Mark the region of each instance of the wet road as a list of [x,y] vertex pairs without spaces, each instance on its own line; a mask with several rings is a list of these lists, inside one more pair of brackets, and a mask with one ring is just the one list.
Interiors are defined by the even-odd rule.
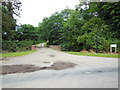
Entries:
[[[24,56],[20,57],[9,58],[9,60],[6,60],[2,62],[0,62],[1,63],[4,65],[8,65],[25,64],[33,64],[37,66],[49,66],[55,62],[58,61],[71,62],[77,64],[77,66],[73,68],[62,70],[44,70],[28,73],[13,74],[3,75],[2,78],[3,82],[2,83],[2,87],[7,88],[118,88],[118,59],[116,58],[112,58],[96,57],[80,56],[68,54],[58,51],[46,48],[39,48],[36,52],[29,55]],[[43,63],[45,62],[50,62],[48,63]]]

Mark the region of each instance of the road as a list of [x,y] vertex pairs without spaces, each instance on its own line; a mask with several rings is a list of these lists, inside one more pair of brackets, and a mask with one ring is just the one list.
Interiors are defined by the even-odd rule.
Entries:
[[[58,61],[71,62],[77,64],[77,66],[76,67],[63,70],[42,70],[29,73],[21,73],[13,74],[1,75],[2,77],[2,87],[5,88],[118,88],[118,59],[116,58],[109,58],[99,57],[81,56],[73,55],[62,52],[47,48],[39,48],[37,51],[31,54],[23,56],[9,58],[3,61],[0,61],[0,64],[5,65],[10,65],[33,64],[37,66],[49,66],[53,64],[54,62]],[[48,63],[43,63],[45,62],[50,62]]]

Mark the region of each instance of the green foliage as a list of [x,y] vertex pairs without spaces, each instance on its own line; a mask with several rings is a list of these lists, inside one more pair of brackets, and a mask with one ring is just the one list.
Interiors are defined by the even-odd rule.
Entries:
[[[47,40],[49,41],[48,44],[53,44],[60,45],[62,49],[62,50],[71,51],[80,51],[84,49],[87,50],[97,50],[97,52],[109,52],[110,44],[114,44],[115,43],[119,46],[120,40],[118,39],[119,33],[119,26],[120,22],[119,15],[118,16],[120,9],[119,5],[120,3],[118,2],[113,3],[107,2],[92,2],[88,3],[81,3],[78,5],[77,5],[75,10],[67,9],[62,10],[60,13],[58,13],[54,14],[49,17],[44,19],[42,23],[40,23],[38,29],[39,27],[40,34],[43,39],[47,41]],[[120,49],[118,46],[117,51],[117,53]],[[56,24],[58,22],[58,20],[60,25]],[[83,7],[84,4],[84,9]],[[59,29],[58,27],[59,25]]]
[[15,33],[15,37],[12,41],[11,39],[9,40],[4,40],[3,38],[3,42],[2,45],[3,43],[2,47],[3,51],[11,52],[22,51],[30,50],[32,45],[34,45],[42,42],[44,41],[40,39],[39,36],[39,32],[37,28],[32,26],[33,25],[28,25],[24,24],[26,25],[17,26]]
[[80,30],[82,25],[85,23],[85,20],[82,20],[82,16],[80,16],[80,12],[78,11],[72,11],[69,17],[66,22],[64,22],[61,33],[60,41],[61,39],[62,43],[61,44],[62,50],[73,51],[78,51],[82,49],[80,46],[81,44],[77,42],[77,39],[81,32],[81,30]]
[[[2,9],[2,48],[3,52],[13,52],[26,50],[30,50],[32,44],[35,44],[33,43],[34,42],[29,40],[31,39],[31,40],[36,37],[34,36],[30,36],[34,38],[32,38],[29,37],[26,35],[26,38],[22,39],[21,40],[22,36],[22,35],[19,34],[18,36],[18,31],[16,29],[17,24],[16,26],[16,19],[12,16],[19,16],[20,14],[20,12],[21,8],[20,10],[21,4],[22,3],[18,0],[17,2],[2,2],[1,6],[0,7],[1,11]],[[29,32],[26,33],[31,35],[31,33],[27,33]],[[32,29],[33,27],[31,26],[30,28]],[[31,38],[29,39],[27,39],[27,37],[29,38]]]
[[11,52],[22,51],[31,50],[31,46],[33,45],[33,41],[25,41],[27,40],[19,41],[20,42],[13,40],[15,41],[7,40],[5,42],[5,39],[2,43],[2,48],[4,52],[6,51],[7,52]]
[[47,42],[46,44],[45,42],[44,47],[48,47]]
[[107,51],[108,44],[107,40],[108,36],[107,38],[107,33],[108,29],[106,24],[105,26],[105,22],[100,18],[93,18],[95,17],[92,18],[83,25],[82,28],[81,27],[83,33],[81,34],[83,35],[78,36],[77,41],[79,43],[83,43],[83,49],[90,50],[91,49],[95,50],[97,47],[99,52],[106,51]]
[[15,37],[12,41],[11,38],[9,41],[8,39],[6,40],[3,39],[2,45],[3,43],[2,47],[4,53],[4,51],[8,52],[12,52],[23,51],[30,50],[32,45],[39,44],[37,43],[45,42],[39,38],[39,32],[37,28],[32,26],[33,25],[29,25],[23,24],[25,25],[17,26],[15,32],[14,33]]
[[22,51],[31,50],[31,46],[33,45],[33,41],[31,40],[32,41],[28,40],[30,41],[22,40],[24,41],[19,41],[19,42],[15,44],[17,44],[17,48],[16,51]]
[[114,38],[119,38],[120,36],[119,37],[120,33],[119,35],[120,31],[119,33],[120,25],[120,14],[119,16],[120,12],[120,2],[102,2],[96,3],[92,2],[88,5],[90,5],[90,9],[91,13],[98,12],[98,16],[104,20],[109,27],[109,31],[111,32],[111,36]]
[[31,46],[31,45],[35,44],[35,45],[42,42],[47,41],[47,45],[60,45],[62,48],[62,50],[73,51],[80,51],[84,49],[88,50],[92,49],[93,50],[98,50],[98,52],[108,52],[110,44],[112,44],[116,43],[118,47],[117,46],[117,51],[118,53],[120,49],[119,44],[120,46],[119,34],[120,36],[120,2],[91,2],[87,3],[85,2],[78,5],[77,5],[75,10],[69,9],[65,9],[63,10],[59,13],[57,12],[53,14],[49,17],[44,18],[42,22],[40,24],[39,22],[39,27],[33,27],[32,25],[28,25],[26,24],[18,26],[16,25],[16,21],[13,16],[14,15],[19,16],[19,12],[20,10],[21,4],[18,0],[18,3],[12,2],[8,2],[10,3],[3,2],[0,8],[2,11],[2,27],[3,51],[15,52],[17,51],[30,50]]
[[2,8],[2,38],[3,40],[7,40],[14,39],[15,35],[15,31],[16,21],[14,18],[9,15],[9,12],[7,8],[3,7]]
[[8,52],[10,51],[15,52],[17,47],[16,42],[14,41],[9,40],[6,40],[2,41],[2,50]]
[[17,26],[16,32],[16,36],[15,39],[19,41],[25,40],[29,40],[38,41],[40,39],[39,36],[39,32],[37,28],[32,26],[32,25],[27,24],[23,24],[25,25]]
[[13,16],[13,15],[16,16],[14,15],[19,16],[20,14],[21,7],[20,9],[21,5],[21,2],[18,0],[15,2],[8,2],[6,1],[1,3],[0,8],[1,10],[2,8],[2,39],[5,40],[13,40],[15,38],[15,34],[16,20]]
[[38,29],[39,29],[41,34],[41,38],[47,41],[48,40],[49,41],[48,44],[58,45],[60,42],[59,43],[60,32],[62,25],[63,19],[61,18],[61,14],[60,16],[56,11],[56,13],[52,15],[48,18],[44,18],[42,23],[40,23]]

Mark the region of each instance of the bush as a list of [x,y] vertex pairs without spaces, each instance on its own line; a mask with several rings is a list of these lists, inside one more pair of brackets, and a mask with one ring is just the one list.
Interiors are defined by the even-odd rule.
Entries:
[[48,47],[48,46],[45,42],[44,47]]
[[34,42],[32,41],[28,41],[24,40],[17,43],[18,48],[17,51],[21,51],[30,50],[33,43],[34,45]]
[[14,52],[17,50],[17,43],[16,45],[17,42],[16,41],[6,40],[4,41],[2,41],[2,49],[3,51]]
[[32,45],[35,43],[31,40],[27,41],[28,40],[18,41],[20,42],[11,40],[4,40],[6,41],[2,41],[2,50],[6,52],[6,51],[9,52],[14,52],[21,51],[30,50]]

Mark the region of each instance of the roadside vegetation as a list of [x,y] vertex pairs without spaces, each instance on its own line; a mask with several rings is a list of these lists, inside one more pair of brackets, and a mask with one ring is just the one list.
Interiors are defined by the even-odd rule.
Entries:
[[22,56],[30,54],[36,51],[34,50],[32,51],[28,51],[16,52],[12,53],[14,52],[10,53],[6,53],[0,54],[0,57],[11,57]]
[[17,24],[17,20],[13,17],[20,17],[21,5],[23,4],[18,0],[15,2],[2,2],[2,5],[0,5],[0,11],[2,11],[2,40],[0,39],[2,43],[2,53],[7,52],[17,52],[24,51],[29,50],[27,51],[31,50],[31,46],[39,43],[44,42],[44,41],[40,39],[40,33],[38,29],[36,29],[38,28],[28,24],[18,25]]
[[120,20],[120,2],[87,2],[87,0],[83,3],[78,3],[78,4],[74,10],[72,9],[65,9],[60,12],[56,12],[54,13],[49,17],[44,18],[42,22],[39,23],[39,25],[38,29],[41,33],[40,32],[40,37],[46,41],[48,41],[47,45],[59,45],[63,51],[70,51],[79,52],[85,49],[86,51],[92,50],[99,53],[110,52],[110,44],[117,44],[117,53],[120,49],[120,46],[119,48],[120,42],[119,36]]
[[120,58],[120,56],[118,54],[114,54],[102,53],[92,53],[80,52],[69,52],[65,51],[65,53],[76,55],[85,56],[91,56],[102,57],[115,58]]
[[[98,56],[113,57],[117,57],[117,54],[103,54],[83,53],[76,53],[78,52],[82,52],[80,51],[85,50],[87,51],[92,50],[99,53],[105,53],[103,52],[109,53],[110,51],[110,44],[117,44],[117,53],[119,52],[120,48],[119,30],[120,28],[120,2],[89,2],[90,0],[87,1],[83,3],[83,2],[77,4],[75,8],[76,9],[68,9],[70,8],[65,9],[60,12],[56,12],[51,15],[52,16],[46,17],[43,20],[43,21],[38,24],[38,28],[28,24],[18,25],[16,23],[17,20],[12,16],[20,17],[20,13],[22,4],[19,0],[16,1],[18,2],[3,2],[1,6],[0,5],[0,9],[2,12],[2,41],[1,38],[2,44],[2,53],[7,52],[19,52],[29,50],[27,51],[31,50],[31,46],[39,43],[46,42],[45,46],[52,45],[57,45],[61,46],[61,50],[64,51],[69,51],[73,53],[71,54],[89,55]],[[5,55],[4,53],[3,56]]]

